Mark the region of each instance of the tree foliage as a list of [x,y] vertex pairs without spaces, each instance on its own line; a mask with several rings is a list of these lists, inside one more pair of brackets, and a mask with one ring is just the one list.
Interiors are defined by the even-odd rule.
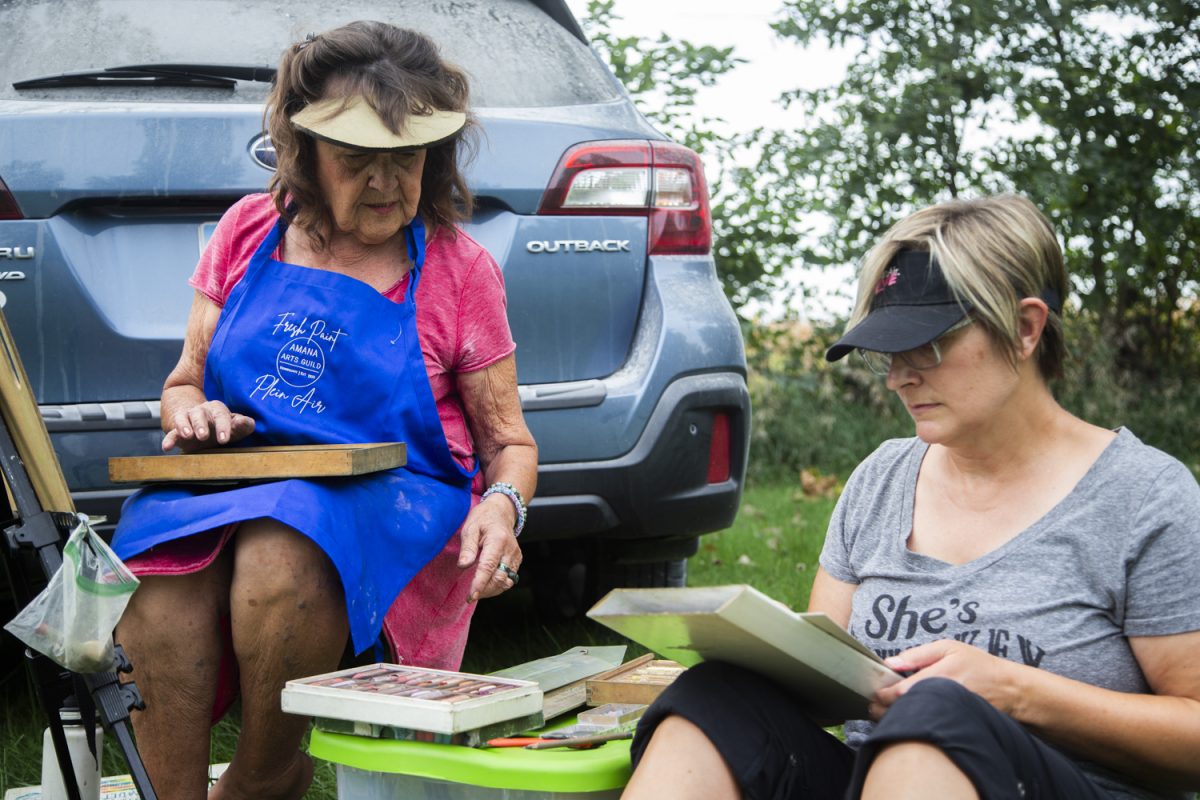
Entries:
[[733,49],[699,45],[661,33],[657,38],[616,35],[613,30],[620,17],[613,12],[614,0],[589,0],[587,15],[580,21],[594,48],[607,63],[643,113],[666,135],[706,156],[712,208],[715,251],[722,280],[735,304],[770,290],[770,278],[781,270],[780,262],[800,238],[795,220],[771,213],[748,188],[753,183],[752,169],[737,165],[748,160],[745,153],[755,147],[760,130],[733,136],[719,135],[715,129],[722,119],[704,113],[697,105],[697,94],[702,88],[712,86],[744,60],[733,55]]
[[696,113],[696,96],[700,89],[714,85],[720,77],[745,60],[732,55],[733,48],[719,48],[707,45],[698,45],[661,33],[657,39],[639,36],[618,36],[613,31],[614,23],[621,18],[613,11],[614,0],[589,0],[587,15],[581,23],[593,47],[609,65],[615,75],[634,99],[640,111],[653,121],[660,130],[677,141],[701,152],[721,144],[722,140],[711,128],[719,118]]
[[[793,263],[815,268],[856,262],[885,229],[918,207],[951,198],[1006,191],[1025,193],[1048,214],[1060,235],[1083,309],[1096,318],[1124,368],[1196,367],[1200,318],[1200,170],[1196,157],[1200,127],[1200,0],[839,0],[784,0],[775,33],[802,45],[827,44],[854,53],[843,80],[820,90],[788,92],[784,97],[807,122],[800,130],[755,130],[731,139],[713,135],[711,118],[696,115],[696,94],[738,64],[731,51],[672,39],[613,36],[613,0],[591,0],[585,27],[646,114],[674,138],[707,154],[721,165],[711,178],[717,266],[734,303],[774,290],[782,270]],[[737,167],[735,154],[757,153],[753,167]]]
[[815,123],[803,130],[774,132],[766,137],[759,175],[770,175],[771,198],[792,216],[821,211],[831,223],[818,242],[795,253],[812,264],[854,261],[894,221],[926,203],[987,192],[1016,191],[1027,195],[1050,216],[1064,242],[1067,262],[1083,305],[1100,318],[1103,332],[1119,343],[1118,358],[1127,366],[1180,364],[1195,357],[1196,290],[1200,277],[1200,183],[1196,139],[1200,129],[1200,14],[1195,0],[1014,0],[999,4],[982,0],[849,0],[834,4],[810,0],[788,0],[776,33],[804,44],[819,42],[858,48],[843,82],[822,90],[789,94]]

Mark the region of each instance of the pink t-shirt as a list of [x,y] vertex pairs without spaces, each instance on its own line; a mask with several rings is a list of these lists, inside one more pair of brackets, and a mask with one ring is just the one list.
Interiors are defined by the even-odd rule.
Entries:
[[[468,466],[474,447],[454,376],[483,369],[514,353],[515,345],[506,317],[506,298],[501,270],[489,253],[462,230],[440,231],[427,242],[426,258],[416,296],[418,336],[435,402],[451,452],[460,463]],[[222,216],[188,283],[221,307],[246,270],[249,260],[279,217],[271,195],[255,193],[240,200]],[[394,302],[402,302],[409,280],[409,275],[382,294]]]

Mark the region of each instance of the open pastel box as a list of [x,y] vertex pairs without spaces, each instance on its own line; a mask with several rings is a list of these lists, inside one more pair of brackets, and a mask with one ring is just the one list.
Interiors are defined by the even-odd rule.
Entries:
[[335,719],[351,720],[448,734],[471,730],[505,720],[542,713],[543,693],[535,682],[457,672],[380,663],[289,681],[281,694],[281,707],[286,712]]

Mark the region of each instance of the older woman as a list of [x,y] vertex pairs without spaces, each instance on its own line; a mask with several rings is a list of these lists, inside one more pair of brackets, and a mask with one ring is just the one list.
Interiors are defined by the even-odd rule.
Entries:
[[916,438],[886,442],[853,473],[832,517],[809,607],[832,616],[906,678],[876,694],[869,721],[847,721],[845,746],[809,720],[803,702],[758,676],[715,662],[687,672],[650,710],[634,744],[637,767],[626,797],[1177,798],[1200,785],[1200,580],[1200,490],[1190,472],[1176,460],[1142,443],[1128,429],[1106,430],[1075,417],[1056,404],[1048,385],[1064,359],[1061,307],[1068,285],[1057,240],[1045,218],[1023,197],[1005,196],[947,203],[922,210],[894,226],[863,260],[856,311],[846,334],[826,355],[834,361],[857,349],[900,398],[916,423]]
[[126,506],[113,544],[143,578],[119,631],[136,664],[147,708],[134,719],[139,747],[160,797],[203,797],[207,791],[208,726],[240,689],[244,721],[236,754],[211,797],[297,798],[311,782],[312,766],[298,748],[306,721],[280,713],[279,694],[285,680],[337,668],[348,637],[359,653],[384,636],[407,663],[457,668],[474,600],[503,592],[515,583],[522,556],[516,541],[536,479],[536,447],[521,417],[501,273],[489,253],[454,225],[470,208],[470,196],[457,166],[458,147],[471,128],[465,75],[443,61],[428,37],[381,23],[359,22],[308,39],[285,52],[265,111],[279,163],[268,194],[246,197],[224,215],[190,282],[197,291],[179,364],[167,379],[162,398],[163,449],[268,444],[405,441],[407,466],[358,478],[269,482],[225,490],[161,488],[136,494]]

